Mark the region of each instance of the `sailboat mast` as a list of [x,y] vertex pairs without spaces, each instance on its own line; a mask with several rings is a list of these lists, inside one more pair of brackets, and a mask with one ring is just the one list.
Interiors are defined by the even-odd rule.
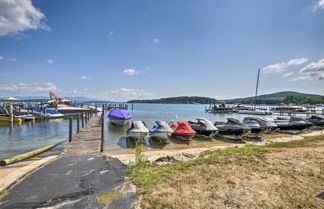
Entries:
[[257,79],[256,88],[255,96],[254,109],[255,109],[257,98],[258,91],[259,81],[260,69],[258,69]]

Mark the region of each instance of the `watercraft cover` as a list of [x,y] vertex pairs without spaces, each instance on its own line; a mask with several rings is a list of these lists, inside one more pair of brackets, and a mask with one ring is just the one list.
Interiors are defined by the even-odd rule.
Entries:
[[150,131],[150,133],[172,133],[173,131],[165,121],[156,121],[156,125],[154,125],[154,126]]
[[121,119],[122,119],[126,120],[132,118],[132,114],[129,111],[125,110],[121,110],[117,109],[115,110],[111,110],[108,114],[108,118]]
[[134,132],[143,133],[148,133],[149,131],[146,126],[144,122],[140,121],[133,121],[131,124],[131,126],[129,130],[128,131],[128,132],[132,132],[136,133]]
[[174,130],[174,134],[181,135],[187,135],[194,134],[197,132],[195,131],[191,128],[191,127],[188,122],[184,121],[179,121],[178,123],[177,121],[178,127]]

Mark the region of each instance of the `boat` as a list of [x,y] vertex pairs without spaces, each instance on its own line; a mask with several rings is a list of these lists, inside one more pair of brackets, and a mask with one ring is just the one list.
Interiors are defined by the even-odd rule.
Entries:
[[299,117],[293,117],[289,118],[283,117],[277,117],[274,121],[278,127],[279,128],[282,130],[300,130],[300,131],[313,125],[309,122],[303,118]]
[[108,117],[111,124],[117,125],[121,125],[122,126],[129,122],[129,118],[130,119],[132,118],[132,114],[129,111],[125,110],[117,109],[113,109],[115,110],[111,110],[108,114]]
[[303,113],[307,112],[307,108],[300,106],[284,105],[279,105],[281,106],[276,106],[278,107],[271,108],[271,112],[276,113]]
[[[53,118],[61,118],[65,115],[52,108],[33,107],[32,106],[29,110],[33,112],[33,114],[36,114],[41,117],[44,117],[48,119]],[[28,111],[28,109],[25,109],[25,111]]]
[[23,119],[25,121],[35,121],[36,120],[35,116],[34,116],[30,114],[25,114],[21,115],[16,115],[15,117]]
[[227,118],[227,122],[215,122],[214,124],[217,129],[218,129],[219,133],[219,134],[230,135],[243,135],[249,133],[251,129],[245,125],[240,122],[239,120],[232,118]]
[[259,110],[254,109],[250,110],[239,110],[238,113],[241,114],[256,115],[268,115],[273,114],[269,111],[263,110]]
[[311,123],[316,126],[324,126],[324,116],[314,115],[310,116],[312,117],[307,118],[307,121]]
[[[10,122],[10,116],[6,114],[0,114],[0,121],[6,122]],[[19,117],[13,116],[13,122],[20,123],[25,121],[25,119]]]
[[156,123],[153,127],[153,128],[149,130],[149,132],[152,138],[158,139],[161,142],[167,142],[167,141],[172,134],[173,132],[172,128],[164,121],[156,121]]
[[127,138],[135,140],[137,140],[141,138],[144,138],[149,132],[148,128],[147,128],[145,123],[142,121],[133,121],[131,124],[130,128],[126,131],[127,135]]
[[251,129],[251,133],[256,134],[261,133],[263,130],[263,128],[255,117],[245,117],[243,120],[243,124],[250,128]]
[[188,122],[192,129],[196,131],[197,135],[205,136],[209,137],[213,137],[214,136],[218,133],[218,129],[213,125],[213,123],[208,120],[204,118],[197,118],[197,121],[188,121]]
[[188,141],[192,140],[192,139],[196,133],[197,132],[193,130],[187,121],[178,121],[177,123],[173,123],[172,122],[171,127],[173,130],[173,136],[182,140]]

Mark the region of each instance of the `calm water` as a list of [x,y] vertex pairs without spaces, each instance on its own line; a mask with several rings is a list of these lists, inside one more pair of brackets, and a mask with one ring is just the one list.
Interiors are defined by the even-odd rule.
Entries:
[[[50,154],[56,153],[62,151],[67,143],[68,137],[68,119],[51,119],[53,120],[30,122],[26,122],[19,125],[15,124],[11,126],[7,123],[0,123],[0,159],[7,158],[55,143],[64,141],[64,143],[52,150]],[[248,115],[232,114],[219,114],[205,113],[205,107],[208,105],[160,104],[134,104],[133,116],[133,120],[144,120],[150,129],[156,120],[175,121],[186,120],[193,120],[198,117],[205,117],[213,122],[218,121],[226,121],[226,118],[233,117],[241,120]],[[109,121],[106,115],[105,120],[105,151],[109,152],[118,153],[131,150],[135,145],[126,140],[125,135],[127,127],[123,128],[113,126],[109,124]],[[156,149],[178,149],[196,146],[207,146],[211,143],[222,143],[216,140],[212,141],[197,139],[189,143],[185,143],[180,141],[171,141],[171,143],[167,145],[158,145],[146,137],[145,141],[147,150]],[[74,120],[74,126],[76,123]]]

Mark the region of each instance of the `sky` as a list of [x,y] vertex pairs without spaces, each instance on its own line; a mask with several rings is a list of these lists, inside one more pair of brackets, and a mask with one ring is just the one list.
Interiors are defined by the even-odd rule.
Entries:
[[261,68],[259,94],[290,90],[324,95],[324,0],[151,0],[32,0],[0,0],[0,97],[11,96],[40,96],[48,95],[48,91],[53,91],[62,97],[69,96],[82,96],[99,99],[120,101],[177,96],[203,96],[223,99],[253,96],[255,91],[257,70]]

